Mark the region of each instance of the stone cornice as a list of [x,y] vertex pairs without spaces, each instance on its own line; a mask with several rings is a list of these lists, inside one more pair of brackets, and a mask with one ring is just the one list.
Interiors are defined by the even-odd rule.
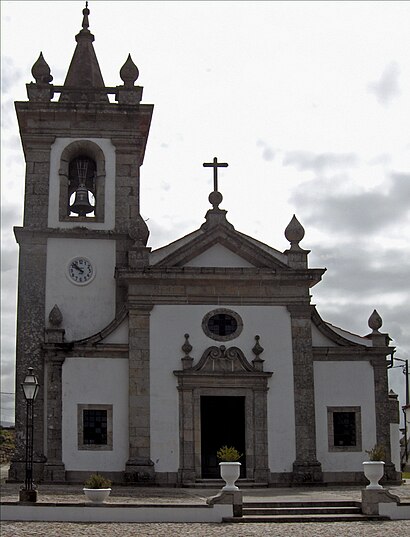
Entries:
[[84,227],[66,228],[46,228],[24,227],[16,227],[13,228],[16,239],[19,244],[32,241],[34,237],[53,238],[61,238],[102,239],[107,239],[107,238],[115,240],[128,239],[128,234],[119,232],[115,230],[106,230],[92,229]]
[[53,362],[58,361],[60,356],[61,359],[72,358],[102,358],[106,357],[111,358],[120,358],[127,359],[129,353],[128,348],[128,344],[97,344],[86,346],[70,342],[56,345],[54,344],[44,344],[42,347],[45,353],[46,361]]
[[22,111],[27,113],[32,112],[33,114],[41,112],[41,114],[47,113],[54,114],[72,112],[79,112],[88,114],[105,112],[115,115],[124,116],[124,111],[129,115],[151,115],[154,108],[153,104],[140,104],[137,106],[120,105],[116,103],[88,102],[84,103],[80,103],[56,101],[44,102],[22,101],[15,101],[15,107],[17,112]]
[[393,347],[367,347],[354,344],[352,347],[313,347],[313,353],[314,361],[369,361],[374,362],[378,365],[387,367],[388,362],[387,362],[386,357],[395,351]]
[[296,270],[290,269],[282,270],[278,270],[271,268],[225,267],[146,267],[142,270],[130,270],[126,268],[117,268],[116,273],[116,277],[120,280],[126,281],[130,284],[139,282],[146,283],[167,279],[181,280],[198,279],[204,280],[214,279],[219,280],[223,279],[250,280],[254,279],[275,282],[288,282],[293,285],[298,283],[310,288],[319,281],[324,271],[323,269],[312,269]]

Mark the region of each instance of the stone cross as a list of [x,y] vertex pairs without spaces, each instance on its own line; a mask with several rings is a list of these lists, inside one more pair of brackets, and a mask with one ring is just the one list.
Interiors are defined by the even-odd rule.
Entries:
[[214,193],[218,191],[218,168],[221,167],[228,167],[228,163],[218,163],[217,158],[215,156],[212,163],[203,163],[204,168],[205,167],[212,167],[213,169]]

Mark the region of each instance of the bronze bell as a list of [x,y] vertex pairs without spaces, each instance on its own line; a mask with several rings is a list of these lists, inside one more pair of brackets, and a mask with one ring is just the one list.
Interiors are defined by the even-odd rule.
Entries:
[[70,211],[74,213],[78,214],[78,216],[85,216],[89,213],[94,211],[95,207],[91,205],[89,201],[88,190],[81,182],[75,193],[75,198],[73,203],[70,207]]

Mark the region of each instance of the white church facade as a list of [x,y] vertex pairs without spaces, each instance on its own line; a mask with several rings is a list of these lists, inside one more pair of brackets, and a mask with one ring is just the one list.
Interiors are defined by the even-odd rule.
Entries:
[[284,232],[290,247],[283,253],[236,230],[227,218],[218,189],[218,160],[206,164],[214,174],[214,188],[204,223],[197,230],[155,251],[148,247],[149,229],[140,214],[140,175],[154,106],[142,103],[142,88],[135,85],[139,73],[130,56],[119,72],[124,85],[105,87],[93,46],[86,7],[76,47],[64,85],[53,85],[49,67],[41,54],[31,71],[35,81],[27,85],[28,101],[15,103],[26,162],[24,225],[14,229],[20,249],[16,374],[16,411],[17,451],[8,476],[13,480],[24,479],[25,402],[20,386],[30,365],[42,385],[35,404],[34,461],[36,481],[81,482],[93,471],[105,474],[116,482],[191,485],[218,477],[216,451],[223,445],[234,445],[242,454],[242,479],[266,486],[330,483],[363,483],[362,463],[367,457],[365,450],[382,444],[386,453],[385,480],[399,482],[399,414],[397,397],[388,394],[387,359],[393,352],[376,311],[369,318],[370,333],[363,338],[325,323],[311,302],[311,289],[320,282],[325,269],[308,268],[308,252],[300,246],[305,230],[294,216]]

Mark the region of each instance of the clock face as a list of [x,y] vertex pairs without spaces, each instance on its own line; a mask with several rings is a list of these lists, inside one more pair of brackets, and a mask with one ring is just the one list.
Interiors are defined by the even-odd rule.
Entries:
[[90,262],[87,258],[83,257],[76,257],[69,262],[68,269],[68,276],[71,281],[77,284],[85,284],[90,282],[94,278],[95,274],[95,270]]

